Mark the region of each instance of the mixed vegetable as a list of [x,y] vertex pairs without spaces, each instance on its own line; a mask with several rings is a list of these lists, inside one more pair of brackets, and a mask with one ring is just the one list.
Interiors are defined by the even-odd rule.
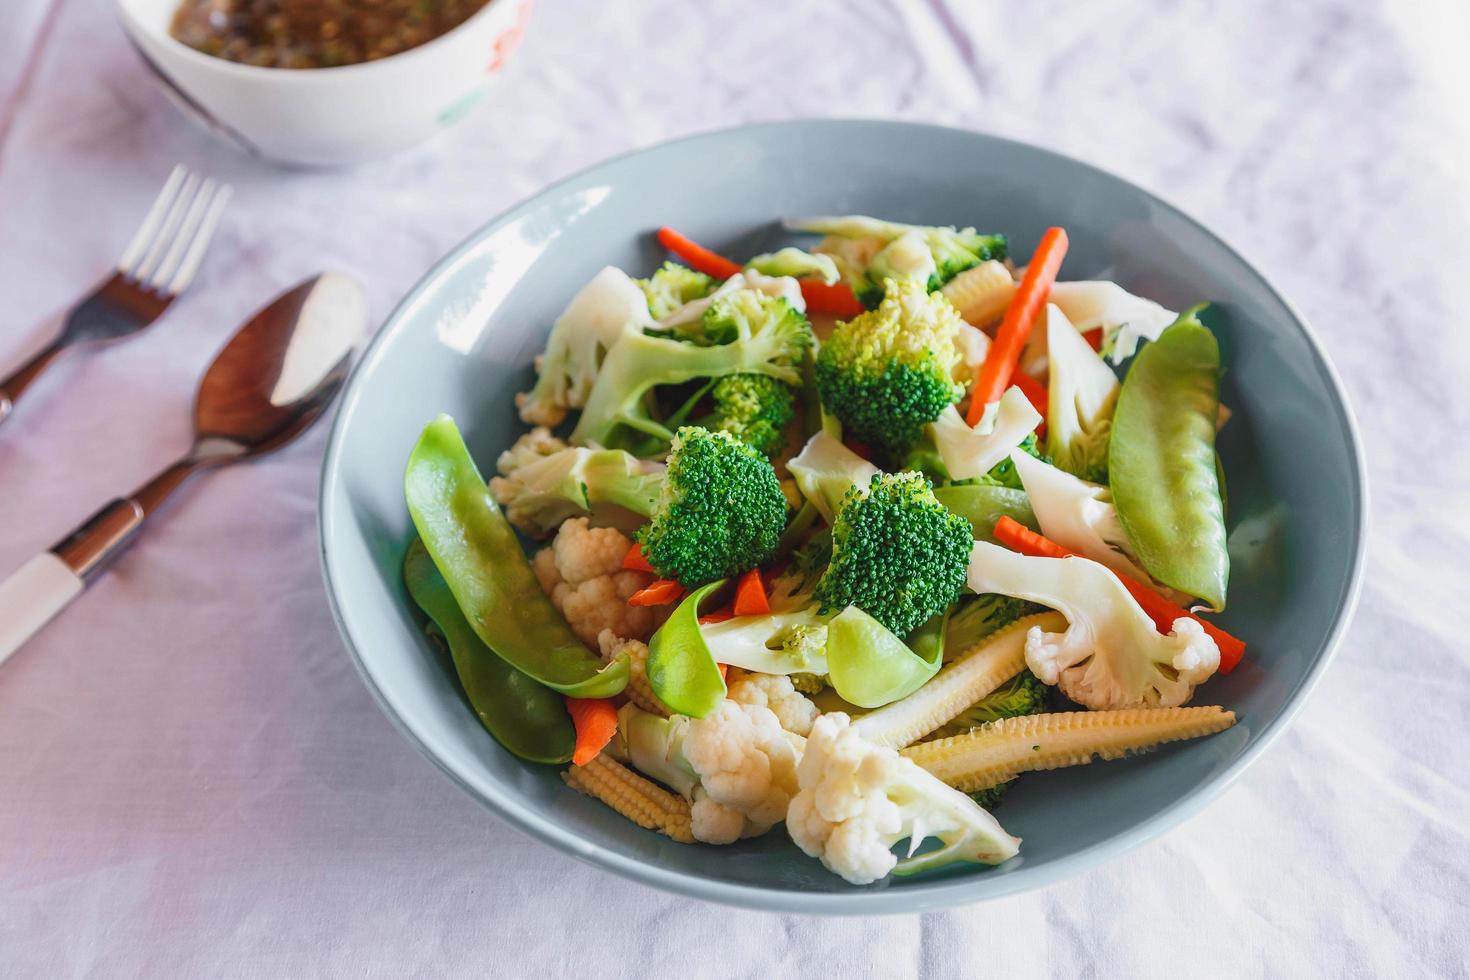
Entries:
[[1113,758],[1228,729],[1235,715],[1222,707],[1186,707],[1201,684],[1239,664],[1245,645],[1206,617],[1225,608],[1229,571],[1217,429],[1228,413],[1219,405],[1220,348],[1196,308],[1177,315],[1110,282],[1057,282],[1069,245],[1063,229],[1049,229],[1023,270],[1013,265],[1005,236],[852,217],[809,218],[787,226],[821,239],[736,263],[665,227],[657,238],[676,257],[643,280],[606,267],[580,291],[553,325],[533,386],[515,402],[530,430],[500,456],[487,486],[450,418],[431,421],[409,461],[404,488],[416,533],[403,567],[408,592],[448,650],[470,704],[496,742],[530,763],[566,764],[566,784],[681,843],[727,844],[783,826],[800,849],[855,885],[960,863],[1000,864],[1020,846],[991,813],[1019,774]]

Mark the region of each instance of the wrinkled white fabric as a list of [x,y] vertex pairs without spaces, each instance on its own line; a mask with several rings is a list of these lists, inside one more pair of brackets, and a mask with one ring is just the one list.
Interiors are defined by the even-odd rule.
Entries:
[[1351,392],[1371,455],[1373,533],[1364,601],[1337,661],[1291,731],[1205,814],[1100,869],[1040,891],[957,911],[866,920],[825,920],[723,909],[656,892],[578,863],[498,822],[416,755],[373,705],[336,638],[318,575],[312,514],[323,430],[275,458],[201,478],[108,574],[0,672],[0,977],[45,977],[706,976],[1465,976],[1469,929],[1470,506],[1470,345],[1463,285],[1470,263],[1470,131],[1462,4],[1360,0],[1035,4],[957,0],[790,3],[561,0],[539,4],[525,43],[482,112],[429,148],[345,173],[285,173],[235,155],[176,114],[128,50],[107,0],[5,0],[0,9],[0,366],[39,344],[62,309],[112,260],[170,165],[181,160],[235,182],[239,193],[196,287],[153,332],[103,353],[67,358],[0,430],[0,572],[14,568],[110,496],[136,484],[185,446],[194,378],[234,325],[270,295],[327,264],[360,275],[380,318],[429,263],[496,211],[554,179],[610,154],[712,126],[799,115],[879,115],[980,127],[1078,154],[1163,192],[1245,247],[1318,327]]

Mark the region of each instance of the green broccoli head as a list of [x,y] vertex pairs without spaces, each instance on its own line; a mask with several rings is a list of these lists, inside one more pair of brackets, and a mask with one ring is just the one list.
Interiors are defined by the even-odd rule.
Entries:
[[945,651],[947,658],[962,656],[996,631],[1025,616],[1045,610],[1043,606],[1024,600],[996,593],[984,593],[969,599],[953,612],[947,625]]
[[815,381],[822,404],[842,422],[845,432],[876,450],[884,463],[896,463],[920,437],[924,427],[963,394],[951,375],[960,355],[955,342],[963,320],[944,295],[927,293],[919,282],[887,280],[888,290],[879,308],[839,324],[816,358]]
[[1011,783],[1005,782],[968,794],[976,803],[987,810],[992,810],[1002,801]]
[[711,392],[715,410],[699,424],[709,428],[725,431],[770,457],[781,449],[786,440],[786,430],[795,417],[795,393],[793,387],[766,375],[755,373],[743,373],[723,377],[714,386]]
[[637,279],[633,280],[646,296],[650,314],[654,320],[662,319],[689,302],[705,297],[714,291],[718,284],[712,277],[673,262],[668,261],[648,279]]
[[810,324],[785,298],[769,296],[756,290],[740,288],[714,300],[698,322],[697,336],[688,332],[675,337],[654,336],[639,330],[627,330],[608,352],[570,439],[575,443],[608,446],[631,445],[628,430],[668,442],[674,434],[652,411],[650,393],[655,387],[679,385],[701,379],[716,379],[732,374],[759,373],[794,386],[802,382],[802,364],[813,341]]
[[638,533],[647,557],[661,577],[676,580],[687,587],[694,587],[756,567],[774,552],[786,520],[786,502],[773,467],[766,457],[728,434],[689,425],[675,434],[661,493],[649,524]]
[[1039,713],[1046,710],[1048,689],[1031,671],[1023,669],[1019,674],[969,707],[952,721],[975,727],[992,721]]
[[832,560],[816,587],[815,596],[825,610],[839,610],[853,604],[876,619],[897,636],[903,637],[956,602],[964,582],[973,540],[970,524],[935,500],[929,481],[919,473],[877,474],[866,489],[854,487],[843,501],[832,529]]

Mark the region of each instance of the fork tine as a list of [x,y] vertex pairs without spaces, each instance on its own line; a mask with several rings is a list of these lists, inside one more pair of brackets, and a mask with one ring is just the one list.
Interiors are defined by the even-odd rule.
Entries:
[[117,265],[117,270],[130,277],[137,263],[142,257],[161,224],[174,196],[188,173],[187,169],[181,164],[174,167],[161,190],[155,198],[143,221],[126,247]]
[[223,211],[232,193],[232,187],[228,184],[218,184],[200,221],[194,230],[188,246],[177,269],[163,291],[171,296],[181,293],[189,284],[198,270],[216,229]]
[[162,258],[165,250],[178,232],[179,226],[200,184],[199,175],[189,171],[178,194],[171,204],[163,220],[160,228],[135,271],[135,278],[141,285],[152,277]]
[[204,178],[182,218],[161,260],[144,285],[155,292],[160,292],[176,273],[178,265],[215,193],[216,183],[212,178]]

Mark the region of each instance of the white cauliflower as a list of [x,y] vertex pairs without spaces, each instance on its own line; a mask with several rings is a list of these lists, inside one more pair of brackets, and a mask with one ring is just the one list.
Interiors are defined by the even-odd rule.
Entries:
[[[797,771],[799,790],[788,807],[787,828],[794,842],[808,855],[818,858],[827,868],[855,885],[869,884],[893,872],[904,875],[963,861],[996,865],[1017,854],[1019,841],[1009,835],[987,811],[892,749],[874,746],[850,727],[848,715],[839,712],[822,715],[815,723]],[[929,836],[938,838],[943,846],[916,857],[912,854]],[[909,839],[909,855],[901,861],[890,851],[894,844]]]
[[928,427],[944,465],[953,479],[960,480],[981,477],[1002,460],[1029,435],[1043,419],[1018,387],[1012,386],[988,408],[980,423],[970,427],[954,405],[948,405]]
[[1020,450],[1013,450],[1010,457],[1040,526],[1041,533],[1062,547],[1140,582],[1148,583],[1151,579],[1135,562],[1132,545],[1118,518],[1108,487],[1089,482]]
[[537,426],[520,436],[510,448],[502,452],[497,459],[497,469],[500,474],[509,476],[522,466],[532,463],[568,448],[567,442],[554,435],[546,426]]
[[597,648],[599,634],[606,629],[619,637],[647,640],[658,623],[660,611],[654,607],[634,607],[628,605],[627,599],[652,581],[651,574],[622,568],[622,561],[633,543],[618,530],[611,528],[591,528],[586,518],[573,518],[562,524],[552,544],[536,553],[531,563],[541,586],[576,634],[591,648]]
[[1026,635],[1025,656],[1028,667],[1044,683],[1057,685],[1071,699],[1097,711],[1135,707],[1175,707],[1188,703],[1196,686],[1209,678],[1219,666],[1219,648],[1198,622],[1185,616],[1174,621],[1170,635],[1163,635],[1110,569],[1080,556],[1060,559],[1025,556],[980,540],[973,545],[966,583],[977,593],[992,592],[1038,602],[1058,611],[1069,621],[1065,633],[1049,633],[1034,625]]
[[516,403],[523,421],[534,425],[555,426],[565,418],[569,409],[584,405],[606,352],[622,335],[625,327],[651,325],[646,297],[640,288],[622,271],[609,266],[601,270],[571,301],[552,327],[545,353],[536,359],[538,379],[531,392],[516,395]]
[[691,800],[692,832],[696,839],[710,844],[726,844],[742,838],[761,835],[785,818],[789,803],[797,789],[796,770],[799,748],[768,707],[725,700],[703,719],[680,715],[663,719],[627,703],[619,712],[619,731],[633,766]]
[[758,673],[748,673],[729,685],[728,698],[738,703],[766,707],[773,712],[784,729],[800,736],[807,736],[820,713],[815,704],[795,689],[791,677]]

